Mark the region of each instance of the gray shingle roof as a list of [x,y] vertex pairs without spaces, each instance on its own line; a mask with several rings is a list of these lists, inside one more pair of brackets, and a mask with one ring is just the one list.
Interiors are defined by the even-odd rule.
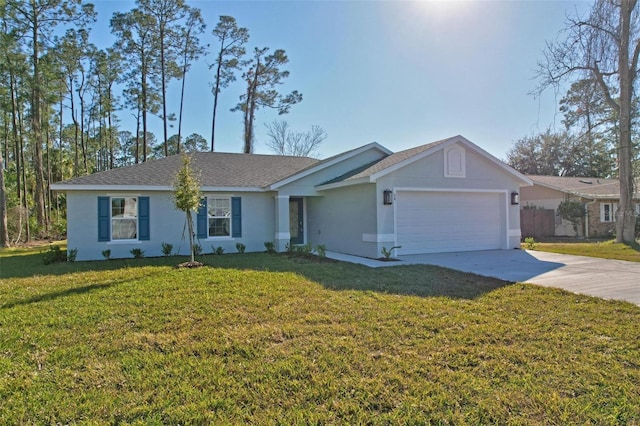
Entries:
[[[551,176],[527,175],[534,183],[538,183],[547,186],[569,193],[588,198],[611,198],[615,199],[619,198],[620,192],[619,179],[610,179],[587,177],[567,177]],[[636,185],[634,198],[640,198],[640,194],[638,190],[638,184],[640,184],[640,179],[638,179]]]
[[[200,185],[204,187],[264,187],[277,182],[316,164],[320,160],[304,157],[210,152],[191,153],[193,169],[200,175]],[[134,165],[97,173],[68,180],[58,183],[65,185],[72,185],[158,186],[169,187],[173,185],[175,176],[182,164],[181,155],[175,155]]]

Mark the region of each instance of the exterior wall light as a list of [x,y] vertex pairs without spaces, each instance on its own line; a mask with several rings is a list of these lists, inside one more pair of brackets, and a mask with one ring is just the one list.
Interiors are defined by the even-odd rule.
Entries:
[[514,191],[514,192],[511,193],[511,205],[518,205],[520,201],[520,195],[519,193]]
[[391,205],[393,202],[393,194],[392,190],[388,189],[385,189],[383,192],[383,204],[386,205]]

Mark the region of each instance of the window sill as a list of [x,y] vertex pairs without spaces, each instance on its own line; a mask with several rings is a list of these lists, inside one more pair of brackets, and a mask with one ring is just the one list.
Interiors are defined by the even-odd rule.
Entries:
[[141,242],[142,241],[135,239],[137,240],[112,240],[108,242],[107,241],[107,245],[117,245],[136,244],[140,244]]
[[207,237],[205,241],[231,241],[235,240],[235,238],[228,236],[223,236],[221,237]]

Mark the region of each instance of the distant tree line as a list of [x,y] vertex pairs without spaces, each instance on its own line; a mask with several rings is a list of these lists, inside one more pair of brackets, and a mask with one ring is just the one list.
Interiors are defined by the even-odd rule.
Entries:
[[[581,79],[571,84],[566,94],[560,101],[560,111],[563,115],[562,123],[564,128],[560,130],[547,129],[541,132],[523,137],[516,141],[507,154],[506,162],[520,172],[533,175],[570,176],[613,178],[618,177],[618,160],[619,128],[616,113],[607,105],[592,79]],[[632,115],[633,119],[632,132],[634,144],[634,155],[632,159],[636,169],[636,175],[640,175],[640,162],[638,156],[638,120],[640,113],[637,102],[633,106]]]
[[[101,50],[90,41],[91,25],[97,18],[93,5],[79,0],[8,0],[0,2],[0,112],[0,246],[52,234],[64,225],[64,196],[51,193],[49,186],[53,182],[184,152],[214,149],[216,109],[221,91],[239,77],[246,88],[234,110],[243,113],[243,152],[253,153],[255,113],[262,108],[272,108],[285,115],[303,97],[298,91],[282,95],[277,88],[290,74],[282,68],[289,62],[285,50],[278,49],[271,52],[268,47],[256,48],[247,56],[245,47],[249,40],[249,29],[239,27],[232,16],[221,16],[205,44],[206,25],[199,9],[187,5],[184,0],[137,0],[132,11],[114,13],[110,20],[110,29],[117,39],[113,46]],[[196,134],[184,137],[182,125],[185,81],[192,64],[208,52],[216,56],[210,71],[214,109],[210,144],[203,136]],[[178,111],[169,111],[167,97],[171,81],[178,81],[181,95]],[[160,117],[163,125],[159,141],[149,130],[150,116]],[[135,129],[126,129],[121,126],[121,116],[129,114],[135,117]],[[178,133],[170,135],[168,129],[175,126]]]

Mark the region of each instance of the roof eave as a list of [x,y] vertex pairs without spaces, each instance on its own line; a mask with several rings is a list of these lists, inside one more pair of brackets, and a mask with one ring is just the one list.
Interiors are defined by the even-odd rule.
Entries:
[[59,183],[51,185],[51,190],[63,192],[70,191],[171,191],[174,189],[170,186],[152,185],[128,185],[108,184],[104,185],[86,184],[69,184]]
[[[171,186],[133,185],[100,185],[78,184],[60,184],[52,184],[51,189],[59,192],[76,191],[95,191],[99,192],[112,191],[137,191],[160,192],[173,192],[175,189]],[[245,187],[231,186],[227,187],[221,186],[200,186],[200,192],[265,192],[266,188],[254,187]]]
[[366,183],[373,183],[368,177],[361,177],[363,178],[352,179],[348,179],[343,181],[326,184],[319,185],[314,188],[318,191],[322,191],[351,186]]
[[533,184],[536,185],[549,189],[576,196],[584,198],[595,199],[599,197],[591,195],[581,193],[565,188],[558,187],[553,185],[533,180]]

